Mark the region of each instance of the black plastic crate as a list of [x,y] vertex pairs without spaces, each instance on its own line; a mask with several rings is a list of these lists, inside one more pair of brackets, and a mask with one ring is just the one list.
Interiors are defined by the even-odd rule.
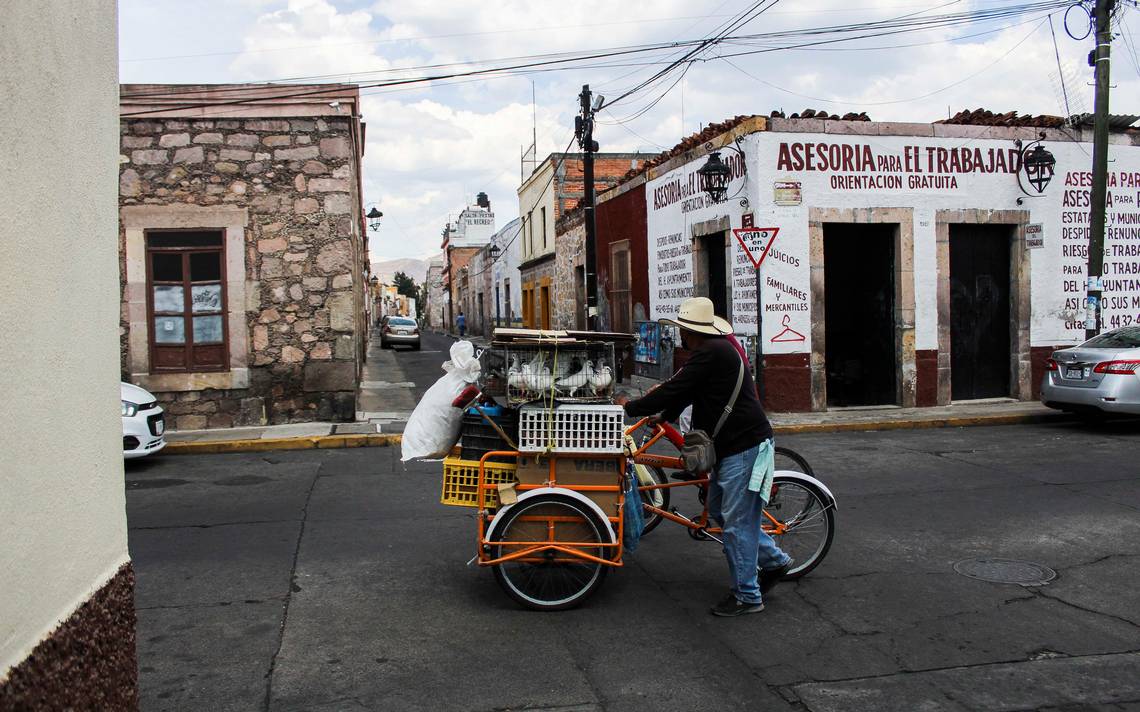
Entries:
[[[479,461],[486,452],[498,450],[514,450],[479,413],[470,410],[464,414],[461,429],[461,460]],[[518,438],[518,410],[503,408],[484,408],[493,421],[517,444]],[[514,463],[517,458],[505,456],[493,456],[490,461]]]

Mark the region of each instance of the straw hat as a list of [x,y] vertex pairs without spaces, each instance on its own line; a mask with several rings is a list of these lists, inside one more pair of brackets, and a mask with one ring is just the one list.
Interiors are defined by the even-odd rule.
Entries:
[[680,305],[677,319],[661,318],[659,322],[671,324],[686,330],[714,336],[723,336],[733,333],[733,327],[728,321],[714,314],[714,307],[712,301],[705,297],[695,297],[684,300]]

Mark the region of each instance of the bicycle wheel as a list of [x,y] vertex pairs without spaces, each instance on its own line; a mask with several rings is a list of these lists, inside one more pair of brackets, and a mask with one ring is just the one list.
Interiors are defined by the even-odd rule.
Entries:
[[774,451],[774,470],[787,470],[801,472],[810,476],[814,477],[814,472],[804,457],[795,451],[789,448],[780,446],[775,446]]
[[[568,609],[580,604],[603,582],[609,566],[550,549],[493,566],[496,579],[510,597],[528,608],[548,611]],[[531,498],[512,506],[504,515],[504,519],[492,534],[492,541],[503,543],[492,547],[492,557],[497,558],[515,553],[527,548],[506,544],[512,542],[599,544],[611,542],[610,533],[591,509],[576,499],[564,495],[550,494]],[[575,550],[600,558],[611,557],[614,549],[600,546],[574,546]]]
[[769,531],[779,547],[794,558],[794,566],[782,579],[789,580],[800,578],[812,570],[821,562],[828,552],[835,534],[835,512],[834,501],[816,484],[778,475],[774,477],[770,501],[766,510],[783,528],[782,535],[770,530],[776,527],[765,517],[765,530]]
[[[643,503],[667,511],[670,503],[670,489],[657,489],[639,492]],[[644,468],[644,472],[648,474],[648,479],[651,479],[653,484],[667,484],[668,478],[664,470],[658,467],[653,467],[638,465],[639,468]],[[642,536],[646,535],[661,523],[664,518],[658,514],[644,511],[645,524]],[[643,485],[650,484],[639,476],[639,483]]]

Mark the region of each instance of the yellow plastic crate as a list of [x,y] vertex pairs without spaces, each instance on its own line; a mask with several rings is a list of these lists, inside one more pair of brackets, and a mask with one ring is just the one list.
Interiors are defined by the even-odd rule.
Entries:
[[[444,467],[441,498],[441,503],[446,505],[472,507],[478,507],[478,494],[479,462],[450,457],[444,460]],[[513,483],[517,481],[517,463],[487,462],[484,466],[487,484]],[[485,493],[485,503],[490,508],[498,508],[498,491],[488,489]]]

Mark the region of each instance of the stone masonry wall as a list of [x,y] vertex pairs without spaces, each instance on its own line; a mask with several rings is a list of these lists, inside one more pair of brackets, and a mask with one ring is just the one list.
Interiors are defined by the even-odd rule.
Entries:
[[[254,286],[252,295],[247,290],[246,317],[250,335],[250,386],[246,390],[155,393],[168,409],[176,429],[252,424],[260,418],[272,423],[354,419],[358,340],[354,302],[362,240],[360,233],[358,183],[349,119],[232,119],[200,120],[124,119],[121,123],[120,205],[225,205],[249,208],[250,222],[245,228],[246,281]],[[124,311],[122,326],[123,360],[126,364],[128,322]],[[124,231],[120,230],[120,252],[124,254]]]
[[577,302],[579,291],[584,291],[578,284],[579,278],[576,272],[576,267],[585,265],[585,225],[581,219],[574,221],[560,221],[556,227],[554,276],[553,285],[553,327],[557,329],[577,329],[578,314],[585,306]]

